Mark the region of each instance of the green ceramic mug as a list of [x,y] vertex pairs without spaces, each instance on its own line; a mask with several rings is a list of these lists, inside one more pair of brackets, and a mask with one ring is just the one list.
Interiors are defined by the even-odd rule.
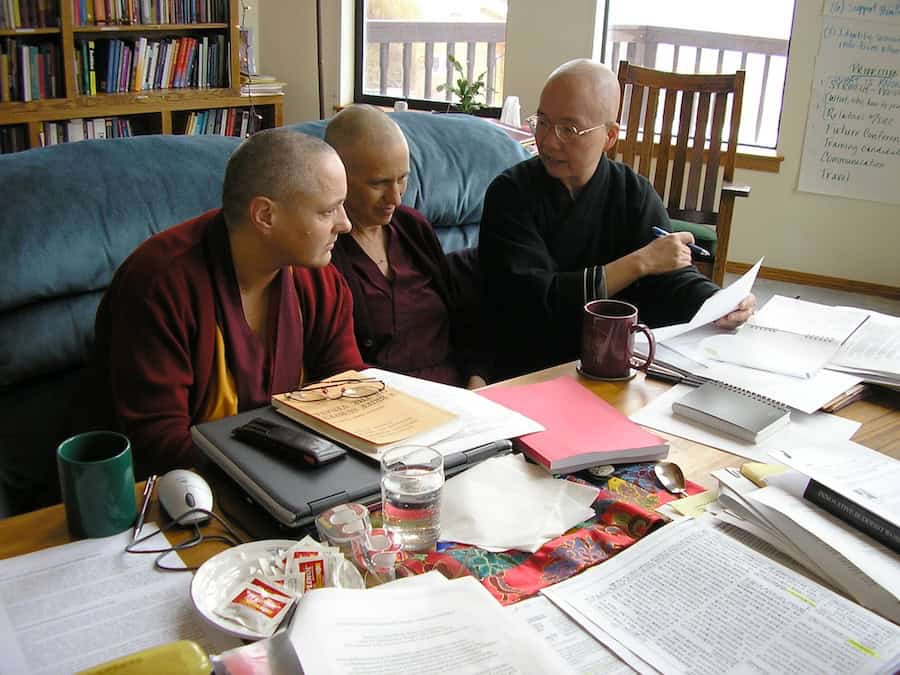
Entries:
[[75,435],[64,441],[58,446],[57,459],[62,495],[70,534],[75,538],[108,536],[121,532],[134,524],[137,512],[132,454],[129,439],[120,433],[109,431],[92,431]]

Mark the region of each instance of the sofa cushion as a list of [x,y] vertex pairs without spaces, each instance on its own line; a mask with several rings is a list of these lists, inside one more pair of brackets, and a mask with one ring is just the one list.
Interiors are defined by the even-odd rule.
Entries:
[[0,387],[83,363],[92,342],[94,316],[99,299],[121,261],[149,236],[216,206],[221,203],[221,185],[227,160],[239,140],[225,137],[191,137],[171,135],[88,141],[0,156],[0,189],[5,206],[0,216],[0,249],[3,253],[6,282],[0,289]]
[[0,155],[0,200],[4,205],[0,217],[0,249],[3,253],[6,281],[0,289],[0,313],[40,300],[105,288],[120,262],[147,237],[220,204],[225,163],[238,143],[238,138],[159,135],[64,144],[21,153]]

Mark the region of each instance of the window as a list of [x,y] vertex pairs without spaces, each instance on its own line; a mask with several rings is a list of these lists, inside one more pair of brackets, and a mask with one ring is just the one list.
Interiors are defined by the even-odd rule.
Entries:
[[742,145],[772,148],[777,144],[794,0],[763,0],[741,3],[710,0],[608,0],[607,29],[604,60],[615,69],[621,60],[651,68],[687,73],[706,73],[746,71],[739,140]]
[[489,109],[498,110],[503,100],[502,87],[506,32],[507,0],[356,0],[356,69],[354,101],[392,106],[396,100],[407,100],[411,108],[446,110],[456,99],[446,88],[447,82],[455,83],[459,76],[447,56],[452,56],[458,61],[469,80],[476,80],[484,72],[485,88],[477,100]]

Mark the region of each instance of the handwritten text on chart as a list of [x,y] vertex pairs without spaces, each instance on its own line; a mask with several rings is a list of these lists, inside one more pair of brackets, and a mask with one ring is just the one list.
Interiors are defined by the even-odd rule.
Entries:
[[867,12],[870,20],[824,19],[808,119],[799,182],[799,190],[879,201],[900,203],[900,195],[893,184],[900,173],[900,25],[890,20],[872,20],[873,15],[893,16],[888,13],[895,7],[900,17],[900,0],[893,3],[872,3],[826,0],[826,8],[841,5],[844,14]]
[[877,20],[895,20],[900,24],[900,0],[878,1],[842,0],[826,0],[824,9],[827,16]]

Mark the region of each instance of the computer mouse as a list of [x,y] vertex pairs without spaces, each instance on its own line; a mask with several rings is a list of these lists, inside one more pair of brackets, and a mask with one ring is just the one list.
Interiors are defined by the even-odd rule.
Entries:
[[210,517],[200,512],[181,518],[179,517],[192,509],[199,508],[211,511],[213,507],[213,497],[211,489],[207,482],[200,476],[194,472],[182,469],[175,469],[161,476],[157,483],[158,498],[161,505],[168,515],[174,520],[184,525],[199,523],[206,520]]

